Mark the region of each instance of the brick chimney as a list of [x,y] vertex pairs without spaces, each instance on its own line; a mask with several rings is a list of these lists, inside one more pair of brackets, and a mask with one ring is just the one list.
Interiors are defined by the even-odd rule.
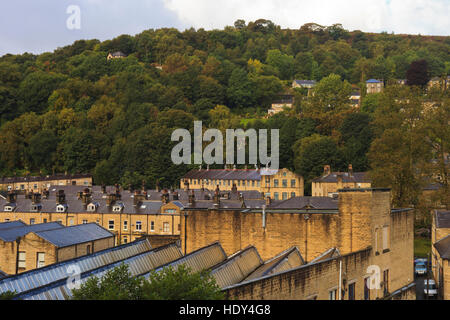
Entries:
[[115,184],[115,192],[116,200],[120,200],[121,199],[120,186],[117,184]]
[[135,190],[134,193],[133,201],[133,205],[136,207],[140,206],[142,203],[141,192],[139,190]]
[[331,172],[331,166],[329,165],[325,165],[324,168],[324,174],[322,175],[326,176],[330,174]]
[[169,198],[169,194],[167,189],[164,189],[161,196],[161,201],[162,199],[163,204],[165,204],[169,203],[170,199]]
[[266,196],[265,201],[266,201],[266,205],[269,206],[272,202],[271,197],[270,196]]
[[82,201],[85,206],[86,206],[90,203],[91,199],[91,194],[89,188],[85,188],[83,191],[83,192],[81,196]]
[[56,197],[57,204],[62,204],[66,202],[66,199],[64,190],[59,190],[57,194],[57,199]]
[[116,194],[112,194],[114,193],[107,195],[106,203],[108,207],[112,207],[114,204],[116,200]]
[[188,200],[189,198],[188,202],[189,200],[189,205],[193,206],[194,204],[195,206],[195,194],[193,189],[189,195]]
[[32,204],[36,204],[41,202],[41,194],[39,193],[33,193],[32,196]]
[[230,190],[234,193],[237,193],[237,187],[235,183],[233,183],[232,190]]
[[106,185],[104,184],[101,185],[101,190],[103,194],[106,194]]
[[353,177],[353,169],[352,164],[349,164],[348,168],[349,176],[352,177]]
[[9,192],[7,198],[8,198],[8,202],[11,203],[15,203],[17,198],[17,194],[14,191],[10,191],[12,192]]
[[338,173],[337,176],[337,188],[338,190],[343,188],[343,178],[342,173]]
[[218,185],[215,191],[214,196],[214,198],[213,199],[215,204],[220,204],[220,190]]

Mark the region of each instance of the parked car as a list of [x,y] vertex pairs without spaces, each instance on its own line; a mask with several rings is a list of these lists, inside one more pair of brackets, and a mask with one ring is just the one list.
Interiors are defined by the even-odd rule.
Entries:
[[434,280],[424,280],[424,291],[425,295],[432,296],[432,297],[437,296],[437,289],[436,284]]
[[418,262],[415,266],[415,274],[418,275],[425,275],[427,272],[427,266],[422,262]]

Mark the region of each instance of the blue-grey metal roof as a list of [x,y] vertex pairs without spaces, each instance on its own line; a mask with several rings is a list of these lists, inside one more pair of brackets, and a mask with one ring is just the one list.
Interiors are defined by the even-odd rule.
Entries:
[[51,222],[49,223],[38,224],[32,225],[28,225],[20,226],[12,228],[4,229],[0,230],[0,237],[3,241],[8,242],[15,241],[19,237],[21,237],[31,232],[38,232],[50,230],[61,229],[65,228],[61,223],[57,222]]
[[114,234],[99,225],[95,223],[88,224],[84,224],[68,227],[45,231],[35,232],[38,236],[48,241],[56,246],[60,248],[82,243],[103,239],[105,238],[114,237]]
[[0,271],[0,280],[7,277],[8,275],[4,272],[1,270]]
[[26,226],[26,224],[20,220],[16,221],[0,223],[0,230],[12,228]]
[[0,293],[10,291],[18,293],[26,292],[66,278],[70,276],[69,267],[75,265],[79,267],[81,273],[83,273],[132,257],[151,250],[151,245],[147,239],[141,239],[130,243],[96,252],[90,255],[86,255],[81,257],[53,264],[21,273],[17,275],[13,275],[0,281]]
[[370,79],[365,82],[367,83],[381,83],[381,81],[374,79]]

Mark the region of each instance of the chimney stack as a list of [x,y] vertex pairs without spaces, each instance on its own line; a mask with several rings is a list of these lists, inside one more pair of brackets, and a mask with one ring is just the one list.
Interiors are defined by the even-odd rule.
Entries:
[[343,177],[341,173],[338,173],[337,176],[337,189],[342,189],[343,187]]
[[272,202],[271,197],[270,196],[266,196],[265,201],[266,199],[266,205],[269,206]]
[[162,195],[161,194],[161,199],[163,203],[164,204],[165,204],[169,203],[170,199],[169,198],[169,194],[167,189],[164,189]]
[[353,177],[353,169],[352,164],[349,164],[348,168],[349,176],[352,177]]
[[218,185],[217,187],[214,194],[214,203],[216,204],[220,204],[220,190]]
[[185,179],[184,182],[185,191],[188,192],[189,190],[189,183],[188,179]]
[[12,191],[8,193],[8,202],[11,203],[15,203],[17,198],[17,194],[13,191]]
[[57,196],[57,202],[58,204],[62,204],[65,203],[66,199],[64,190],[59,190]]
[[101,186],[102,193],[105,194],[106,194],[106,186],[107,185],[103,184]]
[[41,194],[39,193],[33,193],[32,196],[32,204],[36,204],[41,202]]
[[135,190],[134,193],[133,201],[133,205],[136,207],[140,206],[142,204],[141,193],[139,190]]
[[233,193],[237,193],[237,187],[235,183],[233,183],[232,187],[232,191]]
[[189,205],[192,206],[195,204],[195,194],[193,189],[189,195]]
[[116,194],[110,194],[107,196],[106,203],[108,207],[112,207],[114,204],[116,200]]
[[331,166],[329,165],[325,165],[324,168],[324,176],[326,176],[330,174],[331,172]]
[[48,190],[44,188],[43,192],[44,198],[44,199],[48,199],[49,198],[49,194],[50,194]]
[[179,200],[179,195],[177,191],[174,191],[173,194],[173,200],[175,201]]
[[86,206],[90,203],[91,198],[91,194],[89,189],[87,188],[86,187],[83,191],[83,192],[81,196],[83,204]]

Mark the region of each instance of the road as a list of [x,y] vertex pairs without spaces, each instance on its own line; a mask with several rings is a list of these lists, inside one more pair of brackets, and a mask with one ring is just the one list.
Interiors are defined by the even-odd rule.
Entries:
[[[416,291],[416,300],[426,300],[426,295],[425,297],[424,291],[425,287],[424,280],[426,280],[426,275],[420,276],[415,275]],[[437,298],[433,297],[429,297],[429,300],[434,300]],[[432,277],[429,278],[432,279]]]

